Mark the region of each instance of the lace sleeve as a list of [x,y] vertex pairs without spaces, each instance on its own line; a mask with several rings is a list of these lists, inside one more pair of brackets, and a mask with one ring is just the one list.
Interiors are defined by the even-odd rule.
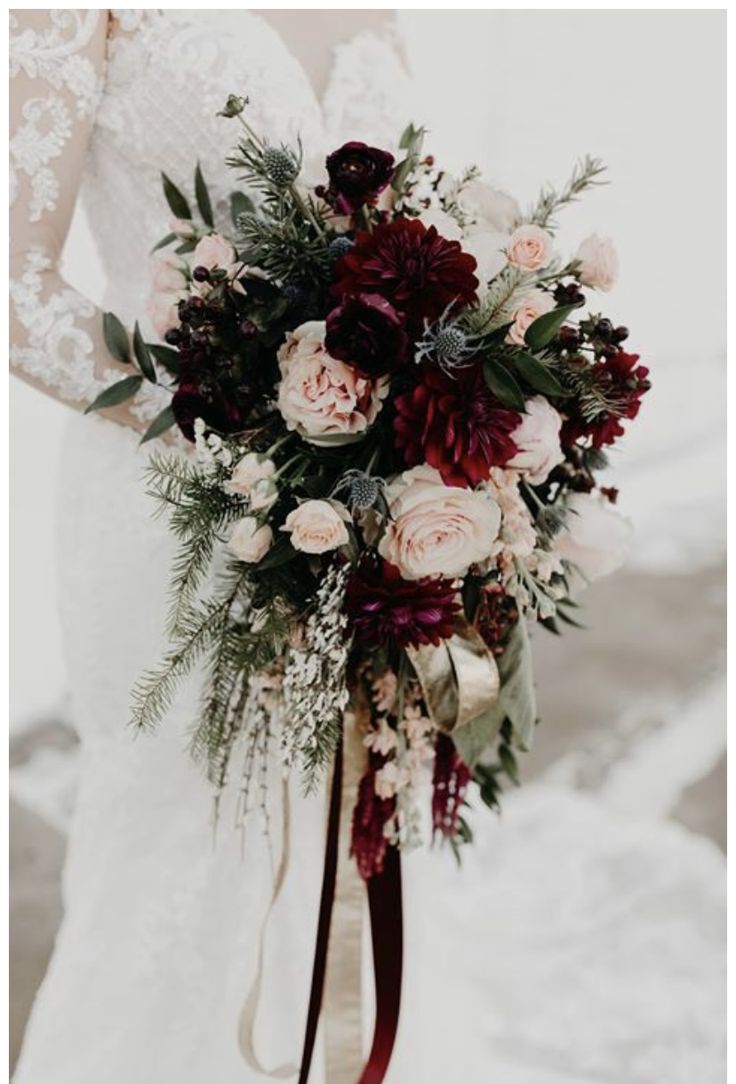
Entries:
[[[79,409],[89,404],[101,390],[131,370],[110,357],[103,340],[101,315],[92,302],[70,287],[58,273],[58,264],[77,196],[87,146],[100,93],[105,56],[108,13],[97,9],[18,9],[10,13],[10,181],[11,199],[10,323],[11,329],[10,358],[13,371],[45,392]],[[150,384],[134,402],[106,411],[108,418],[140,428],[162,408]]]

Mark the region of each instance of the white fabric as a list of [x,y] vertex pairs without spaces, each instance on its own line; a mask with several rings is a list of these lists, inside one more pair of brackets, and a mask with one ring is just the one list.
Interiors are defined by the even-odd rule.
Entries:
[[[211,793],[184,750],[196,703],[196,682],[186,686],[161,731],[135,740],[126,726],[131,683],[160,656],[170,547],[164,523],[152,520],[140,477],[145,460],[134,435],[102,419],[72,419],[62,467],[60,561],[68,661],[82,746],[81,780],[64,882],[65,916],[52,962],[31,1019],[15,1084],[256,1084],[237,1051],[237,1017],[255,966],[255,939],[270,892],[274,860],[257,818],[248,821],[245,836],[234,829],[237,779],[226,799],[215,835],[211,826]],[[507,1084],[716,1084],[723,1079],[720,966],[722,857],[710,844],[644,814],[635,821],[593,797],[536,784],[509,796],[500,821],[480,808],[473,818],[477,839],[459,872],[447,852],[417,852],[406,861],[407,969],[401,1032],[388,1083]],[[101,85],[93,122],[73,110],[78,78],[88,87],[99,26],[78,13],[41,43],[16,26],[23,54],[30,98],[66,94],[68,124],[89,126],[89,145],[83,165],[83,194],[109,281],[109,305],[127,321],[143,310],[148,250],[168,225],[157,174],[163,169],[186,190],[198,157],[221,210],[233,181],[222,162],[237,129],[215,114],[229,92],[249,94],[254,125],[276,140],[300,134],[314,158],[348,136],[389,143],[408,119],[426,120],[409,105],[409,89],[391,46],[368,34],[340,48],[324,103],[317,101],[299,65],[261,17],[242,11],[137,13],[120,11],[105,63],[93,61]],[[272,1063],[298,1057],[305,1013],[323,846],[323,798],[302,799],[294,786],[292,868],[270,935],[261,1041],[262,1060]],[[95,318],[78,298],[42,317],[31,312],[18,364],[35,366],[35,378],[72,402],[87,395],[96,377]],[[42,158],[50,174],[34,195],[19,152],[24,214],[54,215],[57,156],[49,149]],[[54,350],[53,330],[69,319],[83,337],[80,382],[69,390],[63,354]],[[64,68],[33,65],[50,44]],[[278,808],[273,804],[271,838],[278,840]],[[312,1081],[324,1080],[319,1061]]]

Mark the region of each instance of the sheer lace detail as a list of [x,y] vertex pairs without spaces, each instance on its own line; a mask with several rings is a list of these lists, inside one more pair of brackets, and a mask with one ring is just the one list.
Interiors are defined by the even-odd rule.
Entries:
[[[102,90],[107,19],[99,10],[58,10],[16,11],[10,15],[11,130],[10,149],[11,179],[11,364],[24,377],[56,397],[75,406],[86,406],[104,387],[126,373],[108,354],[102,337],[101,316],[92,302],[72,289],[58,274],[58,263],[71,218],[84,165],[87,145]],[[161,409],[164,392],[147,387],[131,407],[116,408],[115,419],[139,426]]]

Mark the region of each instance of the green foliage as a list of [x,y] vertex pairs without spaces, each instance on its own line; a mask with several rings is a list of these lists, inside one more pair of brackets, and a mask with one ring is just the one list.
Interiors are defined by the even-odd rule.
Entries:
[[533,274],[515,265],[509,264],[493,279],[479,304],[463,315],[462,324],[471,334],[484,335],[494,331],[511,322],[517,308],[534,280]]
[[209,192],[201,170],[200,164],[198,161],[195,172],[195,195],[199,212],[204,223],[211,228],[214,228],[214,217]]
[[577,309],[579,305],[573,304],[559,307],[541,315],[529,326],[525,334],[525,343],[534,350],[540,350],[549,345],[555,337],[569,315]]
[[170,209],[177,219],[191,220],[192,216],[191,210],[185,197],[179,189],[163,171],[161,174],[164,195]]
[[599,179],[606,169],[600,159],[592,156],[587,156],[576,164],[570,178],[559,192],[550,186],[543,189],[537,203],[529,213],[528,221],[549,229],[555,228],[554,216],[559,210],[578,199],[583,192],[592,187],[605,183]]
[[143,382],[143,378],[137,374],[122,379],[101,392],[90,405],[85,408],[85,414],[98,410],[120,405],[133,397],[139,390]]
[[497,359],[493,358],[484,362],[483,369],[484,378],[488,387],[502,404],[513,410],[523,412],[525,408],[524,396],[514,376]]
[[133,344],[135,356],[142,374],[150,382],[156,384],[157,378],[154,365],[152,358],[144,341],[137,320],[134,329]]
[[131,358],[129,336],[123,324],[112,312],[104,312],[103,317],[103,335],[108,350],[113,358],[122,363],[130,364]]
[[167,405],[157,416],[151,423],[141,439],[141,445],[149,441],[156,438],[174,426],[175,422],[175,417],[171,405]]

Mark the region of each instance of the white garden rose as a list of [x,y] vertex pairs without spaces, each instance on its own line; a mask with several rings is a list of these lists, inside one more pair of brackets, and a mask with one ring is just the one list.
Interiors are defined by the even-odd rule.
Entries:
[[489,557],[500,526],[501,512],[495,500],[487,494],[466,488],[446,486],[437,470],[423,464],[400,475],[386,490],[392,518],[387,524],[378,546],[380,554],[387,560],[397,566],[405,579],[413,580],[428,576],[461,576],[475,563]]
[[630,522],[614,510],[611,505],[603,496],[590,493],[574,493],[566,500],[569,511],[566,524],[555,538],[554,551],[558,556],[574,565],[579,574],[573,577],[573,588],[579,590],[587,584],[610,574],[620,568],[626,557],[632,530]]
[[271,547],[273,540],[273,534],[270,526],[266,524],[259,526],[258,518],[251,516],[246,516],[235,523],[228,542],[228,549],[240,560],[247,563],[255,563],[261,560]]
[[230,492],[244,496],[250,496],[256,484],[265,479],[271,478],[276,472],[276,467],[274,462],[266,456],[256,452],[249,452],[239,460],[233,471],[227,487]]
[[388,392],[388,379],[384,377],[374,380],[362,376],[354,367],[330,356],[324,345],[325,321],[308,321],[288,334],[278,353],[282,379],[278,387],[278,406],[288,428],[296,431],[307,441],[314,444],[342,444],[358,438],[374,421]]
[[579,263],[578,279],[582,284],[594,289],[604,292],[610,291],[614,286],[618,276],[619,265],[617,252],[613,241],[609,238],[601,238],[596,234],[592,234],[581,243],[576,254],[576,259]]
[[474,180],[463,187],[457,197],[457,203],[464,215],[475,223],[492,232],[509,234],[515,227],[521,217],[521,210],[516,200],[505,192],[498,190],[479,180]]
[[525,401],[526,413],[522,415],[522,421],[511,435],[519,450],[507,465],[525,476],[527,481],[533,485],[540,485],[545,481],[552,469],[565,459],[560,442],[560,432],[562,420],[556,409],[543,396],[537,396]]
[[326,500],[312,499],[303,502],[287,516],[281,529],[290,533],[292,546],[303,553],[320,554],[336,549],[350,540],[346,525],[347,514],[345,510]]
[[461,243],[463,250],[471,255],[476,259],[477,267],[476,274],[482,286],[488,283],[500,273],[507,264],[506,246],[509,240],[508,234],[489,231],[485,226],[473,226],[466,230]]
[[525,345],[525,334],[530,325],[536,321],[539,317],[552,310],[555,306],[554,298],[547,292],[535,289],[529,293],[514,314],[514,321],[507,335],[507,341],[520,346]]
[[508,240],[506,251],[509,262],[531,271],[540,270],[549,264],[553,255],[553,240],[549,233],[537,225],[530,223],[519,226],[515,229]]
[[420,220],[428,229],[434,225],[439,235],[445,239],[451,241],[455,240],[460,241],[462,234],[461,228],[455,219],[448,213],[439,207],[432,207],[422,211],[420,216]]

